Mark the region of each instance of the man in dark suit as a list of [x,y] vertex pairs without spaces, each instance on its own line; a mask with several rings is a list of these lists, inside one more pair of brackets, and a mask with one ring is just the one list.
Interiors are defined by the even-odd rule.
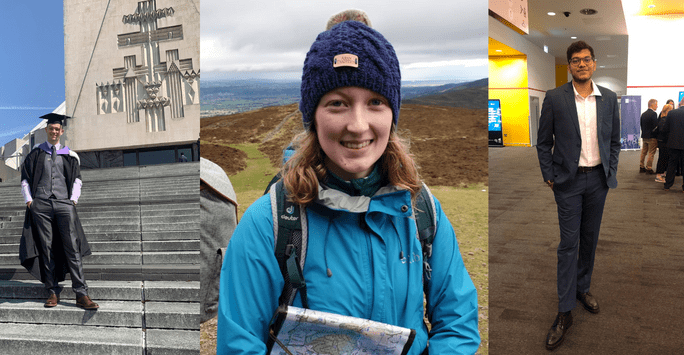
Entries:
[[46,129],[47,141],[35,147],[25,158],[21,168],[22,192],[27,206],[20,245],[20,262],[34,276],[43,282],[49,294],[45,307],[55,307],[59,304],[61,288],[59,282],[65,280],[66,272],[70,274],[73,291],[76,295],[76,305],[82,308],[92,310],[96,309],[100,306],[89,298],[83,270],[82,257],[91,253],[75,208],[81,192],[80,163],[77,154],[66,147],[61,147],[60,138],[64,132],[63,123],[67,116],[51,113],[40,118],[47,118]]
[[[684,157],[684,97],[679,104],[679,108],[671,111],[668,114],[663,129],[668,138],[667,145],[669,158],[667,168],[666,181],[663,189],[667,192],[674,183],[677,167],[681,164]],[[683,185],[683,193],[684,191],[684,183]]]
[[[658,119],[656,111],[657,107],[657,100],[651,98],[648,103],[648,108],[641,116],[640,120],[642,144],[642,149],[640,159],[640,172],[646,172],[653,174],[652,164],[657,146],[657,136],[652,136],[653,130],[657,125]],[[644,166],[644,161],[648,153],[648,158]]]
[[598,87],[591,79],[596,66],[593,48],[581,40],[570,45],[567,50],[568,70],[573,78],[572,82],[547,92],[542,106],[537,143],[538,157],[544,181],[553,191],[558,208],[560,242],[558,247],[557,282],[559,301],[559,312],[546,338],[546,346],[550,351],[561,344],[568,329],[572,324],[572,311],[578,299],[588,311],[596,314],[599,310],[598,302],[589,291],[602,214],[608,189],[617,187],[616,173],[620,148],[620,123],[617,97],[615,93],[603,87]]

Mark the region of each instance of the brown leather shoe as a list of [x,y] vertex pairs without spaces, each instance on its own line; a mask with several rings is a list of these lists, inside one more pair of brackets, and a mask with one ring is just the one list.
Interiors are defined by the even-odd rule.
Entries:
[[559,312],[552,326],[547,335],[546,340],[546,349],[551,350],[555,349],[561,345],[567,332],[572,324],[572,317],[571,310],[567,312]]
[[585,309],[592,313],[598,313],[599,311],[599,306],[596,300],[593,295],[592,296],[590,292],[585,292],[587,293],[577,293],[577,299],[581,302]]
[[57,295],[53,293],[54,294],[50,294],[49,298],[46,301],[44,305],[44,307],[49,308],[57,306],[57,303],[58,305],[60,299]]
[[100,308],[98,304],[94,302],[86,295],[87,296],[78,297],[76,302],[77,306],[78,306],[87,310],[91,310]]

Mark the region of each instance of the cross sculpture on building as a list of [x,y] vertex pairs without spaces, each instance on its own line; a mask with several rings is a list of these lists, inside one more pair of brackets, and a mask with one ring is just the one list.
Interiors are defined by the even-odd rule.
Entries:
[[179,25],[157,28],[157,19],[173,15],[175,11],[171,7],[157,10],[155,0],[140,1],[135,13],[123,16],[123,23],[139,25],[139,32],[118,35],[118,48],[137,46],[141,47],[141,58],[143,63],[137,65],[135,55],[124,57],[124,67],[113,69],[114,82],[97,84],[98,114],[126,112],[127,123],[140,122],[139,110],[144,110],[147,132],[166,131],[164,107],[169,107],[172,119],[184,118],[183,104],[198,104],[197,91],[198,84],[195,79],[199,78],[199,71],[195,72],[192,67],[192,59],[179,59],[178,49],[166,50],[164,63],[159,50],[159,43],[165,41],[177,41],[183,39],[183,26]]

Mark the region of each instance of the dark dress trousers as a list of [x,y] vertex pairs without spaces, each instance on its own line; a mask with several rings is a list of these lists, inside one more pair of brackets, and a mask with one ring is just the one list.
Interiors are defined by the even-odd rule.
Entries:
[[601,96],[596,96],[598,149],[602,164],[587,172],[578,171],[582,143],[579,122],[572,83],[567,84],[547,92],[543,102],[539,125],[537,147],[539,163],[544,181],[554,180],[553,192],[557,203],[560,233],[560,242],[558,248],[557,283],[559,299],[559,312],[565,312],[573,309],[576,303],[576,292],[589,292],[595,253],[606,195],[609,188],[615,188],[617,184],[616,174],[620,149],[620,124],[618,103],[616,94],[608,89],[598,86]]
[[664,124],[663,129],[668,138],[667,139],[667,144],[669,160],[667,166],[666,181],[664,187],[665,189],[669,189],[674,183],[674,179],[676,174],[676,168],[681,164],[684,157],[684,107],[680,107],[680,108],[670,111]]
[[668,162],[669,158],[667,144],[667,132],[664,132],[664,125],[667,120],[667,116],[663,116],[661,111],[658,121],[658,136],[657,136],[659,151],[659,155],[656,169],[656,173],[661,174],[666,172]]

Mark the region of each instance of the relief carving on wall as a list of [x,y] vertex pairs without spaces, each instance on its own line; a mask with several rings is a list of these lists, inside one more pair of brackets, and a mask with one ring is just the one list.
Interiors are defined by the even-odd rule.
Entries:
[[[178,49],[167,50],[162,60],[159,48],[159,42],[179,41],[183,39],[183,25],[177,25],[161,28],[157,28],[157,19],[173,16],[174,12],[173,8],[156,9],[156,0],[139,1],[135,14],[124,15],[122,20],[126,24],[139,25],[139,31],[118,35],[118,48],[140,47],[142,54],[124,57],[124,67],[113,69],[113,83],[96,84],[98,115],[121,112],[127,112],[127,123],[140,122],[140,115],[144,113],[147,132],[166,131],[165,106],[173,119],[184,119],[184,105],[199,104],[199,70],[194,71],[191,58],[180,59]],[[141,64],[136,64],[136,57],[143,59]]]

